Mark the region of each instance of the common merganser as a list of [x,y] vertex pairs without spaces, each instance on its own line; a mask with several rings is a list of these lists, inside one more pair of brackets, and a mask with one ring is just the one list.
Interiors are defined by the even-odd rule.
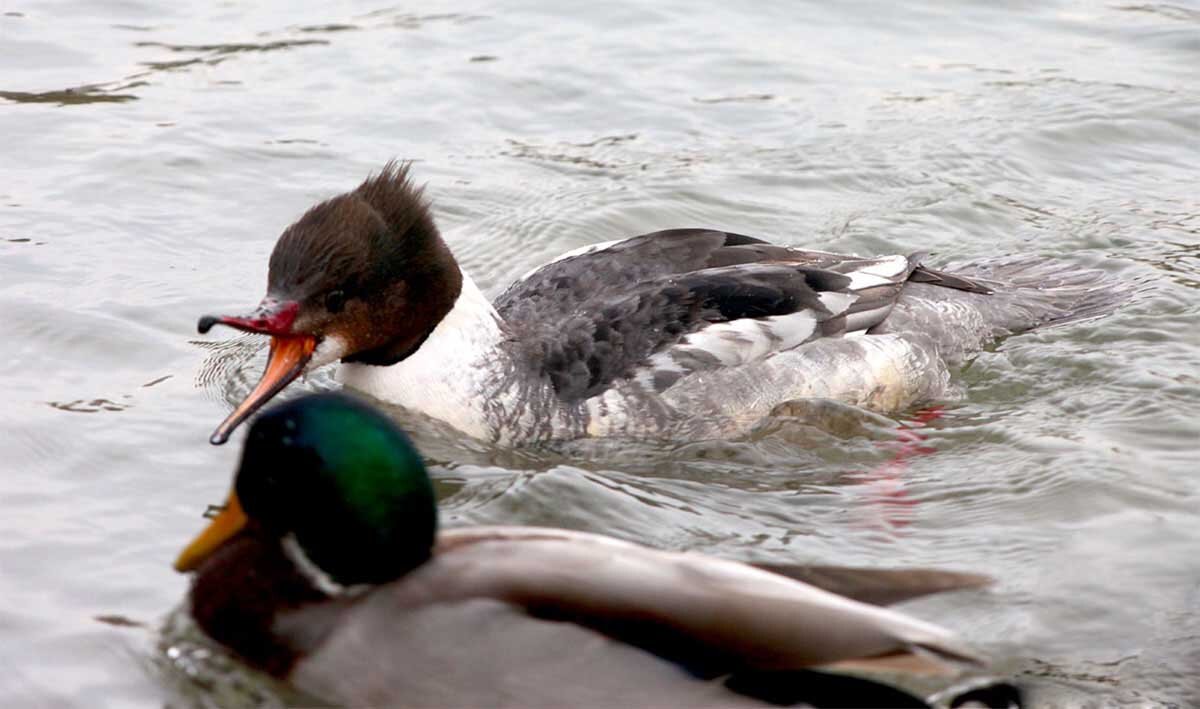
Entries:
[[[345,394],[307,395],[273,408],[252,423],[232,490],[221,514],[178,556],[176,570],[195,573],[187,611],[204,632],[249,663],[289,682],[313,698],[343,706],[493,707],[752,706],[929,706],[919,698],[872,681],[815,670],[837,667],[937,674],[978,663],[977,655],[945,628],[879,606],[940,591],[981,587],[989,580],[975,574],[919,569],[859,569],[740,563],[693,552],[662,551],[597,534],[545,527],[493,526],[438,530],[436,496],[420,455],[389,418]],[[1017,699],[1019,691],[1003,683],[994,688]]]
[[524,276],[491,303],[460,268],[439,233],[421,189],[411,182],[408,166],[392,162],[355,189],[314,206],[282,233],[270,258],[267,294],[253,314],[241,316],[203,316],[197,325],[202,334],[218,323],[271,337],[269,363],[258,385],[213,433],[211,443],[224,443],[234,428],[302,373],[340,359],[339,376],[344,385],[443,421],[471,436],[505,445],[591,436],[620,436],[685,440],[742,434],[783,402],[814,398],[834,399],[883,412],[947,395],[951,369],[1001,336],[1108,313],[1127,295],[1105,273],[1035,258],[998,259],[964,266],[952,274],[924,267],[918,254],[859,257],[777,246],[753,237],[711,229],[671,229],[573,250]]

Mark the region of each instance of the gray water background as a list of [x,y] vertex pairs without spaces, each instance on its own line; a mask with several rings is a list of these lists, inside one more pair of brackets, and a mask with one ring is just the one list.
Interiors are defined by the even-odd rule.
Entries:
[[204,387],[197,380],[211,351],[193,331],[198,314],[257,303],[275,236],[312,203],[348,189],[393,156],[413,160],[455,254],[489,293],[562,250],[670,226],[715,226],[795,245],[867,254],[930,251],[930,262],[1024,252],[1089,264],[1147,287],[1116,316],[1009,339],[961,372],[965,394],[922,430],[928,450],[895,464],[898,427],[918,412],[881,419],[845,410],[778,420],[748,440],[661,447],[620,443],[568,451],[497,452],[418,425],[418,438],[434,462],[448,522],[550,523],[732,557],[880,566],[931,565],[993,574],[994,588],[909,604],[909,611],[955,628],[1019,679],[1052,688],[1043,705],[1195,706],[1200,662],[1200,464],[1200,196],[1200,5],[1105,2],[444,2],[9,2],[0,4],[0,706],[187,706],[205,691],[164,671],[155,628],[187,590],[169,562],[200,525],[205,504],[222,501],[239,448],[208,446],[206,436],[258,372],[260,358]]

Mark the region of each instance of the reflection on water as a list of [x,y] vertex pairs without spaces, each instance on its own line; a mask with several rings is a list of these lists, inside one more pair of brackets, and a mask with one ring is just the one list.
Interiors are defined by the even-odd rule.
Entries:
[[88,400],[76,400],[68,402],[48,402],[50,406],[65,411],[80,413],[94,413],[102,411],[106,411],[115,412],[124,410],[128,406],[107,399],[100,398]]
[[40,92],[0,91],[0,98],[19,103],[48,103],[64,106],[95,103],[135,101],[137,96],[126,93],[113,93],[117,91],[125,91],[144,84],[135,82],[108,89],[100,85],[85,86]]
[[[209,505],[223,502],[239,450],[206,445],[211,429],[258,379],[265,353],[263,338],[196,339],[196,316],[258,300],[274,238],[312,203],[348,189],[390,158],[413,158],[455,255],[491,294],[543,261],[578,246],[667,227],[711,226],[809,247],[863,254],[928,251],[933,265],[1006,253],[1077,259],[1148,287],[1114,317],[1009,339],[959,372],[963,398],[888,418],[819,401],[784,407],[744,440],[683,442],[584,441],[509,452],[459,438],[437,422],[394,410],[432,462],[447,522],[554,524],[737,558],[866,566],[935,566],[989,574],[999,581],[990,591],[919,600],[907,609],[953,627],[1038,692],[1036,705],[1200,703],[1194,673],[1200,651],[1196,440],[1200,439],[1200,347],[1195,296],[1200,280],[1200,205],[1193,186],[1200,157],[1200,13],[1176,4],[836,4],[608,3],[593,9],[464,0],[417,11],[409,5],[99,3],[59,12],[26,1],[0,12],[0,128],[7,141],[0,171],[1,448],[7,466],[0,478],[0,700],[10,706],[183,705],[277,700],[275,689],[250,674],[222,689],[194,653],[173,657],[156,629],[187,591],[169,563]],[[336,387],[327,369],[296,390]]]

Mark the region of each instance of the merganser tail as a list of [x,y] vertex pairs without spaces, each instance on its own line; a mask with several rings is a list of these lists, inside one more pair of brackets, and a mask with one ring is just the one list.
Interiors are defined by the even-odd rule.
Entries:
[[869,330],[870,334],[923,334],[935,342],[942,357],[949,363],[959,363],[998,338],[1035,329],[1067,324],[1104,316],[1112,312],[1133,294],[1129,286],[1103,271],[1068,262],[1046,260],[1039,257],[1022,256],[992,259],[962,264],[951,264],[939,269],[984,285],[992,290],[990,294],[947,289],[934,284],[911,281],[899,297],[888,318]]

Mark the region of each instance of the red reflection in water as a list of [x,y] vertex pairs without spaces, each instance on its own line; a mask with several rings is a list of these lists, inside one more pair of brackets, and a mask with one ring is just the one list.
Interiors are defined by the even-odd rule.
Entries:
[[905,421],[897,431],[895,440],[877,443],[880,447],[892,450],[893,454],[890,459],[870,471],[856,474],[855,478],[861,481],[861,493],[869,503],[865,509],[869,513],[862,521],[863,525],[874,529],[895,530],[902,529],[910,524],[915,513],[916,501],[909,498],[904,479],[912,458],[936,452],[936,448],[924,444],[928,436],[921,431],[927,424],[944,416],[944,407],[934,406],[917,412],[912,419]]

